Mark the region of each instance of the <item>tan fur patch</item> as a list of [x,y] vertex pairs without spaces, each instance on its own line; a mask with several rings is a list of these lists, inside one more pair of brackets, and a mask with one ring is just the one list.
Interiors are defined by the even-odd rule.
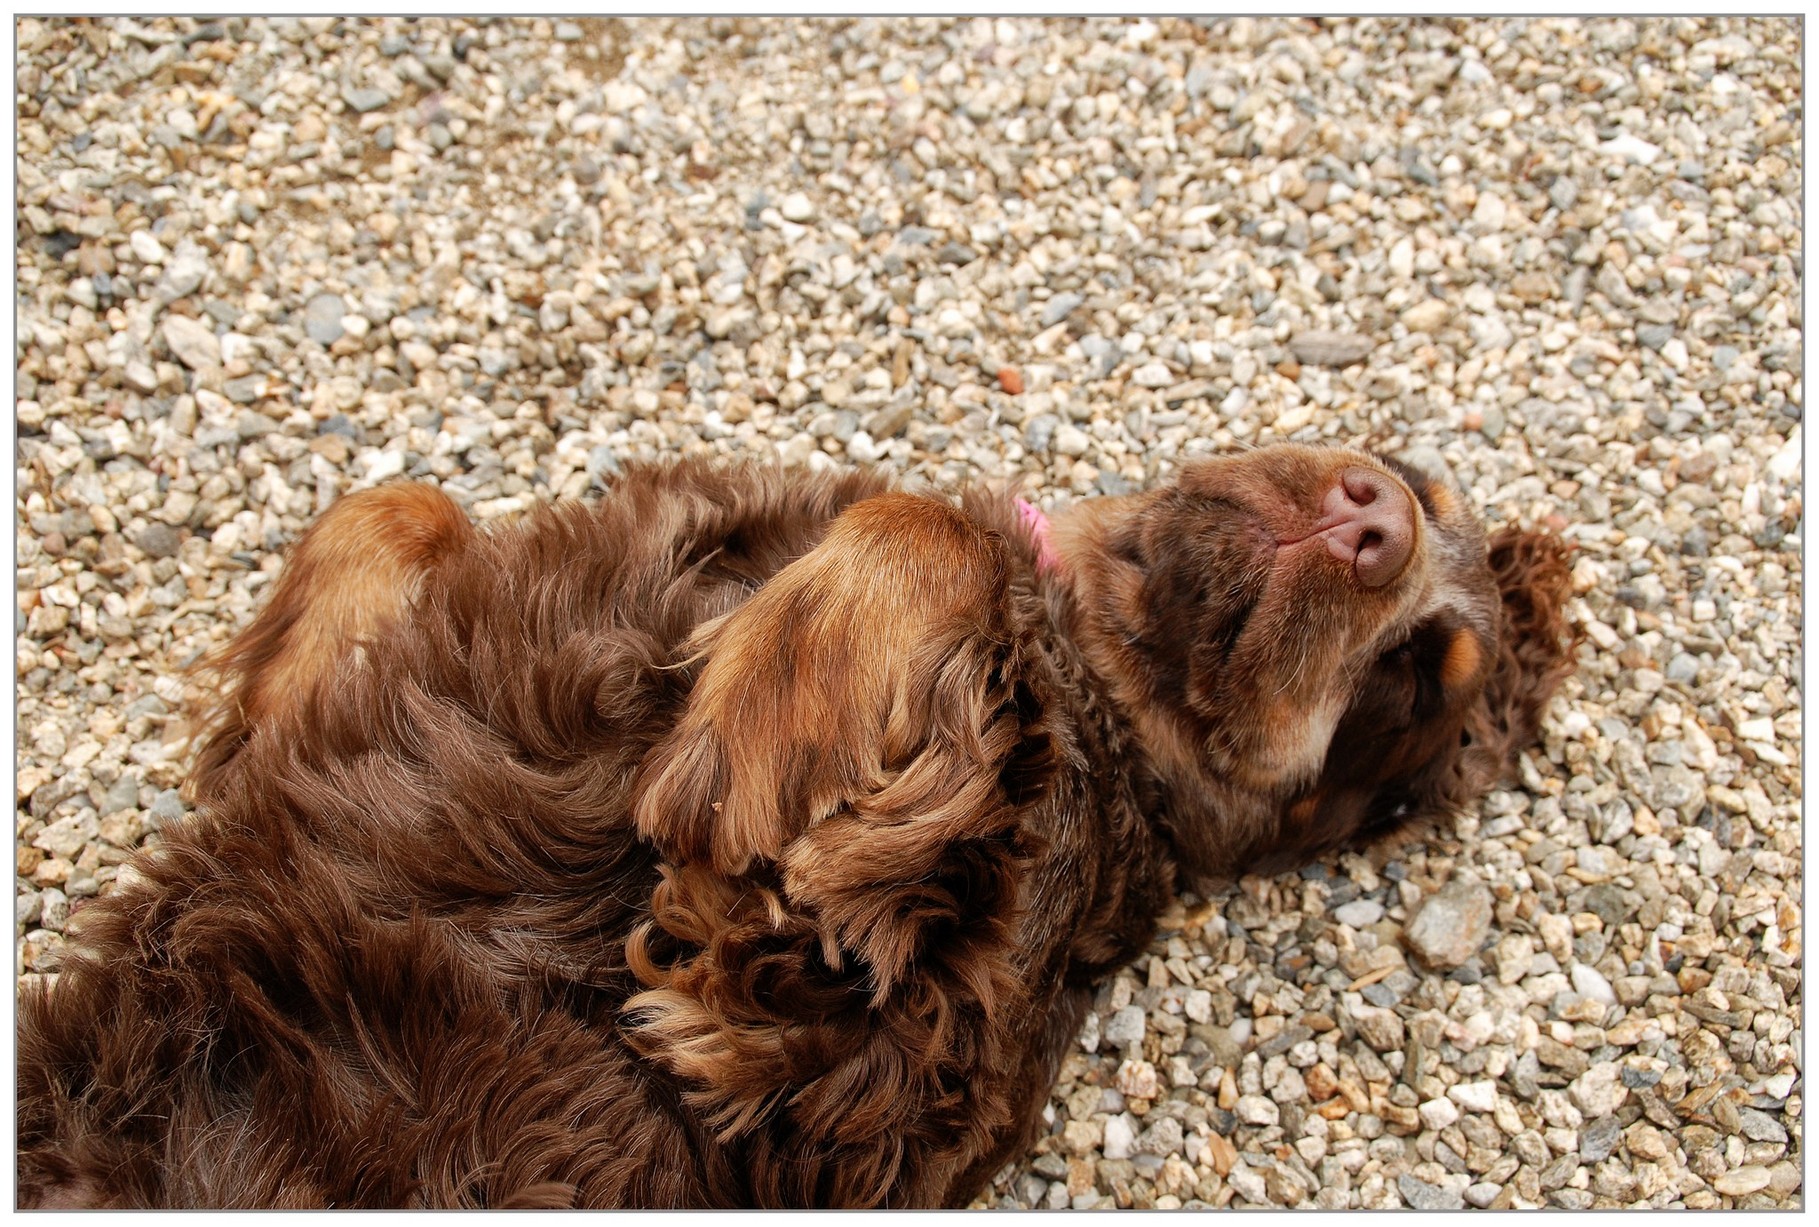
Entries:
[[1429,483],[1423,492],[1432,508],[1434,516],[1438,518],[1451,518],[1458,512],[1458,500],[1444,481],[1434,480]]
[[439,489],[425,484],[401,483],[353,493],[336,503],[300,539],[289,556],[268,604],[251,625],[202,667],[232,685],[205,722],[222,753],[257,725],[294,713],[360,643],[405,609],[436,560],[464,543],[473,531],[464,513]]
[[1483,651],[1475,635],[1470,630],[1461,630],[1453,638],[1448,647],[1442,663],[1440,674],[1442,683],[1448,690],[1457,689],[1471,681],[1476,675],[1483,658]]

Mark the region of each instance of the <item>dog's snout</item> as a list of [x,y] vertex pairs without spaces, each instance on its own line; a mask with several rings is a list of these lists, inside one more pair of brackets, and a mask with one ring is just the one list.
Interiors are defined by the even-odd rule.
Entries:
[[1344,470],[1322,501],[1319,531],[1334,556],[1353,565],[1358,581],[1367,588],[1383,588],[1400,578],[1413,555],[1416,536],[1415,508],[1407,492],[1392,478],[1360,465]]

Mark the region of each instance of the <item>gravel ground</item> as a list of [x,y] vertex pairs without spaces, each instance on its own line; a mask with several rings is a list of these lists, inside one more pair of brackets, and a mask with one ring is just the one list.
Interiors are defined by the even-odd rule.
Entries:
[[1146,957],[1108,984],[1052,1095],[1052,1131],[982,1205],[1796,1206],[1801,1185],[1799,728],[1801,116],[1798,20],[1388,21],[343,21],[328,19],[18,23],[17,972],[54,975],[67,921],[183,810],[182,665],[244,623],[301,527],[340,494],[402,473],[436,480],[479,519],[588,490],[632,457],[759,452],[814,466],[868,460],[931,479],[1019,481],[1049,505],[1162,479],[1186,458],[1283,438],[1357,440],[1444,457],[1488,519],[1552,523],[1579,543],[1573,614],[1588,644],[1515,788],[1494,793],[1448,835],[1182,901]]

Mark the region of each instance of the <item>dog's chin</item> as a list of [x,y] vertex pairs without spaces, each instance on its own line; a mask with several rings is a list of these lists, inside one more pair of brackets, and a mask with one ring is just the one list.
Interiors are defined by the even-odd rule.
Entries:
[[1273,811],[1318,778],[1337,727],[1369,662],[1404,630],[1422,580],[1414,568],[1394,587],[1373,589],[1357,584],[1351,568],[1314,541],[1274,550],[1268,559],[1268,581],[1259,598],[1232,611],[1223,640],[1231,646],[1222,664],[1190,692],[1189,701],[1204,736],[1204,770],[1257,792],[1257,810]]

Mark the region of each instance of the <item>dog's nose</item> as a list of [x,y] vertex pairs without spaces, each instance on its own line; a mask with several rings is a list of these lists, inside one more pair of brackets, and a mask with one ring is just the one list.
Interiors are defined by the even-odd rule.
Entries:
[[1352,563],[1359,582],[1368,588],[1381,588],[1400,578],[1413,554],[1416,532],[1414,507],[1406,491],[1392,478],[1361,466],[1346,469],[1324,498],[1319,529],[1334,557]]

